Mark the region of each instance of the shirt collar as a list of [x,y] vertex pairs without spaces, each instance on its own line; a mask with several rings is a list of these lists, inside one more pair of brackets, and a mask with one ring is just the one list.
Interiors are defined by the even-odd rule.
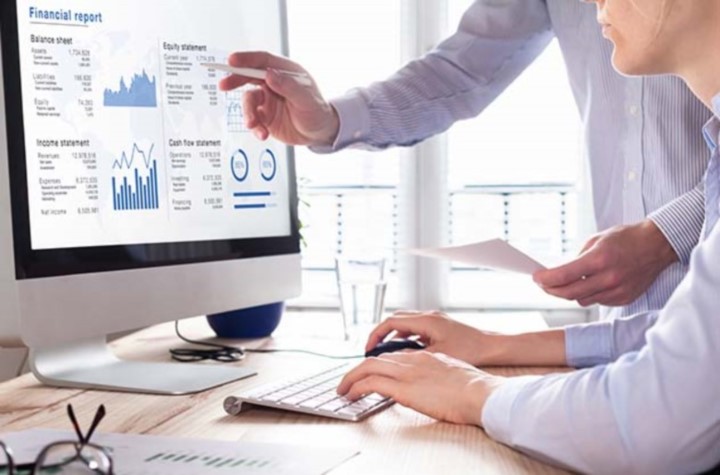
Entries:
[[713,116],[705,125],[703,129],[703,134],[708,146],[713,152],[718,148],[718,144],[720,141],[720,93],[711,100],[712,106]]

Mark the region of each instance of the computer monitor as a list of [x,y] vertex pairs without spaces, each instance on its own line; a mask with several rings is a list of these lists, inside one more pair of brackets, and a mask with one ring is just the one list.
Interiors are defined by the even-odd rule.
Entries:
[[122,362],[107,350],[106,335],[172,320],[281,301],[300,293],[300,266],[293,151],[277,142],[261,142],[244,128],[241,91],[221,93],[216,86],[222,74],[200,65],[206,62],[224,62],[230,52],[243,49],[287,53],[285,4],[279,0],[31,0],[3,0],[0,10],[2,81],[0,85],[0,340],[0,346],[29,346],[33,373],[47,384],[164,393],[190,393],[253,373],[240,367]]

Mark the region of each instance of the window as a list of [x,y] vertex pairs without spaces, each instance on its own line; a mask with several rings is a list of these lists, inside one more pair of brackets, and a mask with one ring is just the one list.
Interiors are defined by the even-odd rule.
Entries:
[[[296,151],[302,201],[300,212],[306,246],[303,253],[304,295],[292,304],[302,306],[337,306],[337,297],[333,269],[334,254],[369,247],[392,256],[392,273],[388,288],[388,307],[496,308],[565,307],[569,304],[546,296],[526,277],[458,266],[414,261],[399,249],[421,245],[459,244],[501,236],[549,264],[576,251],[578,240],[578,194],[583,176],[579,118],[567,82],[559,49],[555,43],[495,102],[476,119],[456,124],[444,137],[435,138],[410,149],[393,149],[381,152],[348,151],[322,156],[301,148]],[[453,31],[470,0],[420,2],[413,0],[307,0],[288,2],[291,55],[314,75],[328,99],[355,87],[383,79]],[[427,175],[437,181],[419,183]],[[425,211],[437,220],[423,218]],[[436,169],[448,173],[428,173]],[[543,110],[543,115],[528,113]]]
[[[457,244],[501,237],[545,263],[552,264],[563,258],[568,259],[576,252],[579,238],[578,207],[578,192],[581,186],[583,148],[580,120],[565,73],[565,67],[557,42],[553,41],[544,52],[520,77],[477,118],[456,124],[448,133],[448,181],[450,242]],[[567,306],[563,302],[548,296],[524,276],[486,271],[454,265],[449,270],[446,300],[447,305],[461,307],[544,307]],[[453,0],[449,5],[449,24],[454,30],[470,0]]]
[[[304,148],[296,148],[296,158],[302,204],[300,209],[305,245],[303,252],[303,297],[298,303],[302,305],[318,306],[337,305],[337,292],[334,274],[334,258],[337,253],[369,248],[376,252],[386,252],[396,247],[397,186],[399,179],[399,151],[395,149],[379,152],[349,150],[330,155],[318,155]],[[312,72],[326,98],[336,97],[351,89],[389,76],[401,66],[401,5],[399,1],[377,0],[305,0],[288,2],[290,45],[291,57]],[[388,286],[387,304],[397,305],[397,283],[394,271]]]

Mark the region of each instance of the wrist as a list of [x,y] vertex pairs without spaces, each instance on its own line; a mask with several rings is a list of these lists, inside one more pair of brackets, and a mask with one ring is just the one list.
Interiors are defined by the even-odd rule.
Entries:
[[643,235],[643,240],[647,245],[653,255],[657,256],[657,262],[661,264],[664,268],[678,261],[679,258],[671,244],[655,222],[650,219],[644,219],[638,226]]
[[471,382],[467,393],[470,399],[465,405],[469,410],[466,416],[466,422],[473,425],[482,426],[482,414],[487,401],[494,391],[498,389],[506,380],[507,378],[491,375],[483,373]]
[[340,128],[340,121],[338,112],[332,104],[327,104],[327,112],[326,110],[327,123],[317,138],[313,142],[310,146],[321,147],[331,147],[336,142]]
[[509,365],[516,346],[517,335],[511,335],[495,333],[489,333],[480,331],[475,346],[479,349],[477,361],[473,364],[478,367],[487,366],[494,366]]

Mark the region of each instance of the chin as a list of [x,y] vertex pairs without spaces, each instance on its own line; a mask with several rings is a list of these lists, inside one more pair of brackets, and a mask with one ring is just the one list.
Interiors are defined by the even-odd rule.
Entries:
[[647,62],[634,60],[617,54],[617,51],[612,58],[613,67],[620,73],[626,76],[635,76],[659,74],[663,71],[658,71],[656,65]]

